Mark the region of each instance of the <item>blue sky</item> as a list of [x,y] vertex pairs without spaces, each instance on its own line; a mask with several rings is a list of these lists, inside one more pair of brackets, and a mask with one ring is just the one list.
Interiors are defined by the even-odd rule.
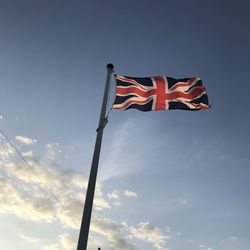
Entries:
[[[211,110],[198,112],[176,111],[140,112],[136,110],[112,111],[104,134],[90,238],[89,250],[93,250],[100,246],[104,249],[187,250],[245,250],[250,248],[250,201],[249,197],[250,169],[249,145],[250,137],[248,66],[250,48],[249,19],[248,13],[249,5],[248,1],[159,1],[74,1],[32,1],[1,1],[0,6],[0,127],[15,144],[42,180],[38,179],[12,150],[4,138],[0,137],[0,184],[1,188],[0,203],[0,245],[9,250],[73,250],[77,241],[79,226],[93,150],[106,74],[106,63],[113,63],[117,74],[132,76],[145,76],[166,75],[177,78],[197,76],[203,80],[212,106]],[[60,205],[45,191],[44,184],[59,199]]]

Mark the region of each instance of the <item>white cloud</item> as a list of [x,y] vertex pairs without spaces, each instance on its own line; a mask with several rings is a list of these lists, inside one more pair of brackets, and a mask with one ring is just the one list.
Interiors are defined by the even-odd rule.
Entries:
[[0,160],[6,160],[12,155],[15,153],[11,147],[9,145],[5,144],[3,145],[1,145],[0,148]]
[[0,120],[3,120],[4,118],[1,114],[0,116]]
[[110,244],[112,248],[122,250],[133,250],[137,248],[128,242],[122,235],[124,231],[128,230],[128,228],[123,224],[125,223],[120,223],[120,224],[110,219],[99,216],[98,217],[94,217],[93,220],[91,227],[92,231],[103,236],[107,239]]
[[59,244],[49,244],[51,245],[44,246],[43,249],[44,250],[62,250],[59,246]]
[[55,161],[62,152],[61,147],[60,149],[60,144],[58,142],[54,142],[46,145],[47,153],[47,158],[53,161]]
[[20,136],[16,136],[15,139],[17,141],[24,145],[30,145],[38,142],[36,141],[38,140],[29,137],[18,135]]
[[72,184],[77,188],[81,189],[85,188],[86,190],[88,183],[88,179],[86,177],[74,174],[73,173],[71,177],[72,181]]
[[[76,183],[79,184],[79,180],[85,183],[85,178],[81,178],[77,174],[73,174],[66,171],[61,171],[51,168],[46,168],[35,162],[31,166],[34,171],[39,175],[38,179],[31,170],[27,166],[16,164],[10,161],[6,163],[4,169],[9,177],[12,177],[9,181],[3,178],[0,179],[0,187],[1,191],[0,198],[0,212],[14,214],[20,218],[35,221],[42,221],[51,222],[54,220],[58,220],[65,226],[72,228],[79,228],[79,222],[81,218],[84,200],[79,199],[85,196],[83,187],[80,194],[76,190]],[[94,204],[99,210],[110,209],[109,203],[102,196],[100,190],[96,195],[94,202]],[[57,199],[61,205],[58,205],[54,199],[54,195]],[[44,189],[49,190],[53,195],[49,195]]]
[[41,221],[52,222],[54,219],[54,206],[53,202],[49,199],[44,197],[39,197],[36,195],[31,196],[31,194],[25,191],[25,190],[20,184],[19,188],[9,181],[1,177],[0,182],[0,188],[1,192],[0,197],[0,213],[4,213],[13,214],[23,219],[34,221]]
[[[43,247],[43,250],[75,250],[77,245],[78,239],[74,237],[73,237],[69,234],[65,234],[67,233],[60,235],[59,236],[56,243],[52,243]],[[88,241],[88,250],[96,250],[99,248],[97,247],[101,247],[103,248],[102,249],[106,249],[102,247],[104,247],[106,245],[102,244],[104,243],[97,240],[93,240],[90,235]],[[108,249],[108,248],[109,247],[105,248]]]
[[16,117],[16,120],[19,121],[25,121],[28,120],[24,117],[21,117],[20,116]]
[[25,242],[29,244],[38,242],[40,239],[28,236],[21,234],[20,233],[20,238],[24,240]]
[[110,205],[105,199],[101,198],[96,198],[94,201],[94,206],[96,210],[100,211],[104,209],[110,209],[111,207]]
[[33,158],[34,156],[33,151],[31,150],[27,152],[23,152],[22,155],[23,157],[28,158]]
[[201,244],[199,245],[198,246],[198,247],[204,250],[213,250],[213,248],[212,247],[208,247],[202,244]]
[[107,194],[108,198],[111,200],[119,200],[119,195],[118,191],[114,190],[113,192]]
[[62,234],[64,235],[60,235],[60,242],[63,249],[68,250],[75,250],[76,248],[76,239],[71,236],[72,235],[66,234]]
[[34,162],[38,163],[39,161],[39,157],[38,157],[34,154],[32,150],[29,150],[31,151],[23,152],[21,153],[24,158],[25,158],[28,163],[32,165]]
[[230,245],[234,244],[238,242],[240,238],[236,236],[231,236],[231,237],[224,239],[220,241],[219,240],[219,245],[224,246]]
[[149,222],[143,222],[145,223],[140,223],[138,227],[136,228],[131,227],[130,231],[131,233],[130,237],[145,241],[152,244],[157,250],[165,250],[169,249],[165,247],[165,245],[168,239],[170,239],[170,236],[164,233],[160,228],[152,226]]
[[238,241],[239,239],[239,237],[233,236],[231,238],[232,243],[234,243]]
[[[30,157],[30,167],[39,175],[38,179],[34,174],[26,165],[18,164],[12,161],[10,157],[6,159],[4,170],[10,178],[8,182],[5,178],[0,179],[0,187],[1,191],[0,198],[0,213],[5,213],[12,214],[22,219],[33,221],[43,221],[50,223],[57,220],[65,227],[79,230],[79,224],[81,220],[86,189],[87,187],[87,178],[72,172],[60,170],[53,168],[49,168],[34,160],[32,151],[24,152],[22,156]],[[98,211],[106,209],[111,209],[109,202],[103,198],[101,184],[97,181],[96,188],[96,193],[94,201],[94,208]],[[47,250],[58,249],[63,249],[61,245],[66,243],[65,237],[61,237],[61,241],[58,243],[48,245],[43,248]],[[124,239],[115,236],[110,238],[113,245],[120,244]],[[58,205],[53,198],[53,197],[47,194],[44,188],[50,190],[60,203],[62,205]],[[96,224],[96,225],[100,224],[100,220]],[[114,234],[119,235],[119,232]],[[61,242],[64,238],[64,243]]]
[[195,242],[196,241],[192,239],[188,239],[187,242],[188,246],[190,244],[194,244]]
[[[113,140],[110,141],[106,148],[107,151],[103,160],[103,164],[106,168],[100,169],[100,176],[103,180],[107,180],[112,178],[116,178],[120,176],[125,176],[140,171],[143,166],[144,165],[142,161],[144,157],[141,156],[142,152],[138,152],[134,153],[135,148],[140,145],[140,141],[136,140],[137,136],[133,136],[143,131],[145,129],[141,126],[137,126],[137,119],[130,119],[119,124],[119,129],[115,130],[115,134],[113,136]],[[120,157],[125,157],[125,158],[122,162]],[[144,150],[146,146],[148,145],[144,145]]]
[[[79,230],[87,184],[87,178],[75,173],[58,169],[44,165],[36,159],[32,151],[25,152],[21,155],[28,158],[30,167],[39,175],[38,179],[34,174],[27,166],[13,161],[12,156],[5,147],[5,157],[4,164],[1,170],[8,179],[4,178],[0,178],[0,213],[14,215],[22,219],[37,222],[44,222],[51,223],[56,221],[61,223],[64,228],[74,229]],[[94,203],[94,208],[91,226],[91,234],[103,239],[103,246],[94,239],[90,240],[90,249],[97,250],[96,246],[101,246],[107,249],[132,250],[138,249],[129,240],[140,240],[152,244],[155,249],[162,250],[166,250],[165,244],[169,236],[162,232],[161,229],[152,226],[148,223],[142,223],[137,227],[133,227],[124,222],[120,223],[97,214],[99,210],[111,209],[110,201],[115,202],[120,200],[120,194],[117,190],[103,195],[103,191],[101,183],[97,181]],[[57,242],[52,242],[43,248],[45,250],[68,250],[75,249],[75,240],[68,234],[64,234],[59,237]],[[134,191],[125,190],[122,194],[127,197],[135,197],[138,195]],[[19,236],[28,243],[36,243],[34,238],[23,235]],[[53,195],[48,194],[45,189],[50,191]],[[55,201],[54,196],[55,196],[60,205]]]
[[124,196],[131,198],[136,198],[138,196],[137,193],[133,192],[134,191],[125,190],[124,192]]
[[107,194],[108,199],[112,202],[112,205],[116,206],[120,206],[121,204],[120,199],[120,195],[118,191],[115,190]]

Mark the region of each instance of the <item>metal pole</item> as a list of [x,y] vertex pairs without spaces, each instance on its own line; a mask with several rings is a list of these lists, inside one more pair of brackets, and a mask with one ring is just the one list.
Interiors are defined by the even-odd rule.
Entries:
[[94,196],[98,166],[101,147],[103,132],[104,127],[106,123],[106,112],[108,96],[110,83],[110,79],[113,68],[113,64],[108,64],[107,67],[107,75],[102,104],[101,112],[99,122],[99,126],[98,126],[96,139],[94,151],[90,173],[87,190],[84,208],[81,225],[78,241],[77,250],[86,250],[87,246],[91,216]]

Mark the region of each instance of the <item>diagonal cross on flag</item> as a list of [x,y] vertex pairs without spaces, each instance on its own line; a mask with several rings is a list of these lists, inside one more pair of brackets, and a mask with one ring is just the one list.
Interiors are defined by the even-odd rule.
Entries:
[[117,83],[116,92],[116,99],[113,107],[116,109],[125,110],[131,108],[135,108],[142,111],[161,110],[175,109],[198,110],[209,108],[208,100],[206,92],[201,80],[197,77],[181,79],[176,79],[164,76],[159,76],[148,78],[135,78],[120,76],[116,76]]

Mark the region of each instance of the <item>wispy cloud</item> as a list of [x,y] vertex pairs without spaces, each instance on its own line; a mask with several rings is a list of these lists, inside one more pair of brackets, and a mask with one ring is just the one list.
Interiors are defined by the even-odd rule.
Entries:
[[136,249],[134,248],[136,247],[129,243],[126,239],[122,237],[123,232],[129,229],[124,224],[120,223],[118,223],[108,218],[106,218],[99,216],[95,216],[91,226],[91,228],[94,232],[103,236],[107,239],[111,246],[112,247],[114,247],[114,249],[132,250]]
[[151,150],[151,145],[142,145],[142,142],[138,136],[138,135],[142,135],[144,131],[151,124],[139,125],[140,121],[136,119],[130,119],[118,125],[119,126],[115,131],[112,137],[113,138],[105,148],[103,154],[103,163],[105,171],[100,168],[100,177],[102,181],[108,180],[122,176],[128,175],[132,173],[140,172],[143,167],[145,159],[139,149],[143,146],[144,148],[144,155],[146,150]]
[[62,151],[60,147],[60,144],[57,142],[52,142],[54,143],[50,143],[46,145],[47,153],[47,158],[54,161],[58,158],[58,155],[62,153]]
[[20,234],[20,238],[24,240],[25,242],[29,244],[38,242],[40,239],[38,238],[36,238],[24,235],[25,234]]
[[[87,178],[74,172],[60,169],[41,163],[40,158],[36,156],[32,150],[21,153],[28,161],[30,168],[29,168],[14,157],[13,152],[10,147],[6,144],[0,152],[2,154],[0,172],[1,170],[0,187],[1,191],[0,198],[0,213],[5,214],[13,215],[21,219],[31,222],[45,222],[50,224],[54,222],[59,222],[66,229],[74,230],[79,230],[85,196],[87,185]],[[129,190],[121,191],[114,190],[105,194],[103,190],[101,182],[97,182],[91,228],[92,235],[98,238],[90,240],[90,245],[96,250],[96,239],[102,237],[103,246],[109,249],[130,250],[141,249],[134,244],[133,240],[146,242],[156,249],[162,250],[166,250],[165,244],[170,237],[159,228],[154,227],[147,222],[141,223],[138,227],[122,222],[115,221],[99,213],[99,211],[112,209],[116,202],[120,202],[121,197],[133,198],[137,198],[137,193]],[[44,250],[68,250],[75,249],[75,244],[76,240],[69,234],[63,234],[59,237],[57,242],[52,242],[43,247]],[[23,234],[19,236],[28,243],[36,243],[36,239]],[[40,177],[38,179],[30,169],[31,167],[36,174]],[[16,140],[26,141],[20,138]],[[49,189],[51,194],[46,193]],[[35,139],[29,138],[32,141]],[[28,138],[24,136],[21,138]]]
[[144,222],[146,223],[140,223],[137,228],[136,226],[135,228],[131,227],[130,231],[131,233],[130,237],[142,240],[152,244],[156,250],[169,250],[169,248],[166,248],[165,245],[168,239],[169,241],[170,237],[169,235],[168,235],[159,228],[157,227],[155,227],[148,222]]

